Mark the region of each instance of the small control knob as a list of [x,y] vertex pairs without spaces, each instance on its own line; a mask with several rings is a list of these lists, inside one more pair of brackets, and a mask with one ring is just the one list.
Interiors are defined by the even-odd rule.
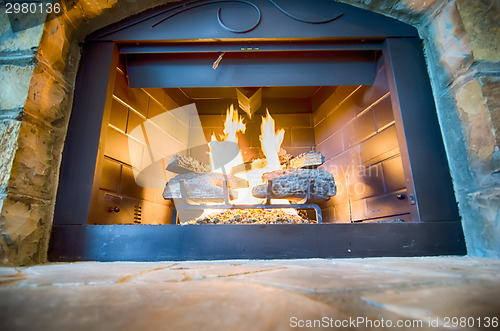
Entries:
[[113,207],[109,207],[108,210],[109,213],[116,212],[120,212],[120,208],[117,206]]

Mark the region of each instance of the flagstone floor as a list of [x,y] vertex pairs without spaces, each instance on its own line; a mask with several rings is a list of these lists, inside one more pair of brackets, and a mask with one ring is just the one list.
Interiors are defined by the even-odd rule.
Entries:
[[147,263],[125,262],[103,263],[93,262],[50,264],[17,268],[0,268],[0,330],[232,330],[256,330],[321,329],[385,330],[400,328],[426,330],[451,329],[455,326],[467,329],[497,329],[500,324],[500,260],[463,257],[419,257],[413,258],[322,259],[286,260],[251,260],[184,262],[161,262]]

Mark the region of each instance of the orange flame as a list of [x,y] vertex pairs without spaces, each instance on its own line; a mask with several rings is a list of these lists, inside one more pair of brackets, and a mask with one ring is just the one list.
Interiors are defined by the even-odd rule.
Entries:
[[[238,112],[234,110],[233,104],[227,109],[225,122],[224,125],[224,135],[221,140],[217,139],[214,133],[212,133],[211,140],[209,144],[209,152],[212,171],[216,172],[229,174],[232,167],[244,163],[238,145],[237,133],[240,132],[245,133],[246,127],[241,117],[238,116]],[[225,160],[223,165],[216,164],[218,160]],[[234,155],[234,158],[227,160],[227,155]]]
[[261,132],[261,136],[258,138],[261,142],[261,147],[264,154],[267,160],[267,171],[272,171],[281,169],[279,158],[279,153],[284,136],[284,129],[280,129],[276,134],[275,129],[275,121],[270,115],[268,109],[266,109],[266,117],[262,117]]
[[226,141],[231,141],[237,143],[237,138],[236,134],[239,132],[245,133],[246,127],[244,123],[242,118],[238,116],[238,112],[234,110],[232,103],[229,108],[226,112],[226,117],[224,125],[224,130],[225,136],[223,140]]
[[[284,136],[284,128],[275,132],[275,121],[270,115],[268,110],[266,110],[266,116],[262,118],[260,141],[262,150],[266,158],[267,165],[235,176],[245,179],[249,181],[249,188],[238,189],[238,198],[231,202],[235,204],[258,204],[263,203],[263,199],[256,198],[251,194],[253,187],[264,183],[262,176],[264,173],[280,169],[279,153]],[[237,132],[245,133],[245,125],[232,106],[227,110],[224,128],[224,136],[220,142],[213,133],[209,144],[210,154],[213,171],[229,174],[232,167],[243,163],[241,153],[234,159],[222,168],[214,169],[213,162],[219,156],[228,155],[230,147],[235,144],[223,144],[226,142],[238,143]],[[216,210],[206,209],[203,215],[217,213],[221,210]],[[288,200],[279,200],[273,199],[273,203],[278,203],[289,204]],[[284,209],[285,213],[296,214],[295,210]]]
[[[276,134],[275,129],[275,122],[267,109],[267,116],[262,118],[260,141],[263,152],[266,158],[265,166],[247,172],[241,176],[249,181],[249,188],[238,190],[238,198],[233,203],[240,204],[258,204],[263,203],[263,199],[255,198],[252,194],[252,189],[256,186],[264,183],[262,177],[264,173],[280,169],[279,153],[284,136],[284,130],[280,129]],[[287,200],[281,201],[273,200],[275,202],[288,204]]]

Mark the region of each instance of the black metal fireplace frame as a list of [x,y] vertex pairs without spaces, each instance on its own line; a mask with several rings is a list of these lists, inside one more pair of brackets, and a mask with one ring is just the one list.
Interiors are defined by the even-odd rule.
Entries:
[[[211,9],[210,6],[249,5],[250,1],[189,1],[154,9],[90,35],[85,43],[76,84],[74,104],[63,155],[49,254],[50,261],[73,261],[88,260],[105,261],[126,260],[145,261],[207,259],[405,256],[466,254],[465,244],[430,85],[422,52],[422,45],[414,28],[383,16],[338,3],[318,1],[308,7],[318,11],[316,20],[298,18],[296,9],[272,1],[254,0],[250,9],[259,12],[258,20],[248,20],[249,28],[230,28],[223,15],[223,10],[215,8],[215,15],[198,22],[211,28],[201,29],[180,19],[191,10]],[[114,72],[120,53],[133,52],[145,55],[166,50],[175,53],[175,47],[186,48],[208,47],[218,51],[237,46],[241,50],[263,44],[294,51],[313,47],[317,50],[381,50],[387,69],[396,125],[408,192],[412,199],[411,212],[413,221],[409,223],[246,225],[209,225],[187,226],[165,225],[86,225],[103,117],[109,111]],[[152,30],[151,19],[157,24]],[[164,21],[171,25],[163,29]],[[201,10],[196,18],[204,17]]]

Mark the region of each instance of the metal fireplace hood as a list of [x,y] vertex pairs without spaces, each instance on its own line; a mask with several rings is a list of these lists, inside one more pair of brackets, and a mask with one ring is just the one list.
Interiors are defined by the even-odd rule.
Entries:
[[[331,1],[281,1],[275,0],[223,1],[184,1],[152,9],[89,35],[85,42],[77,80],[73,108],[63,155],[49,255],[51,261],[95,260],[100,261],[128,260],[143,261],[202,259],[403,256],[466,254],[464,240],[420,40],[415,28],[385,16]],[[411,205],[412,223],[250,225],[184,226],[166,225],[86,225],[100,137],[102,119],[110,105],[114,73],[120,56],[125,58],[130,87],[196,87],[285,86],[373,84],[375,57],[382,58],[386,66],[399,143]]]
[[[308,50],[307,44],[295,43],[289,51],[273,51],[271,46],[251,46],[259,51],[227,51],[225,45],[220,44],[222,51],[218,52],[206,52],[199,50],[183,53],[127,54],[126,59],[130,87],[157,88],[190,87],[265,86],[304,86],[371,85],[373,81],[376,55],[376,50],[346,51],[312,51]],[[213,69],[212,63],[218,58],[219,54],[224,54],[217,68]]]

